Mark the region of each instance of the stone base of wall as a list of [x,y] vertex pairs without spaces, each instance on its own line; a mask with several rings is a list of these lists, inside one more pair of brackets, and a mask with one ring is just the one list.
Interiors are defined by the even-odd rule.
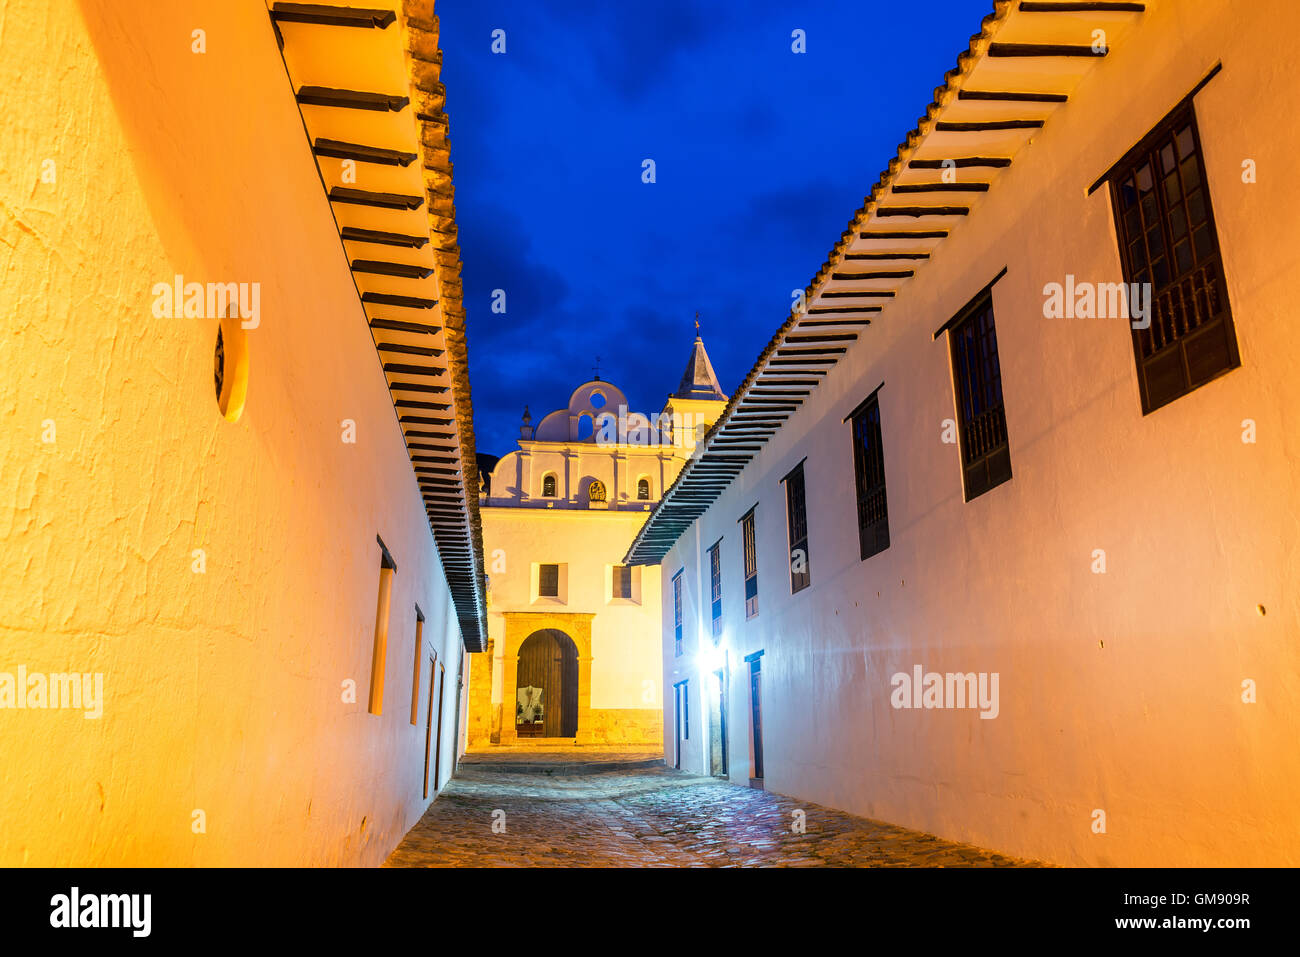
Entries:
[[[591,709],[590,714],[590,745],[621,745],[646,746],[658,751],[663,745],[663,714],[657,709]],[[480,713],[481,719],[472,723],[468,746],[473,749],[501,743],[501,708],[492,706],[489,714]],[[574,739],[570,739],[558,739],[572,744]],[[528,744],[528,739],[521,739],[520,744]],[[477,703],[472,698],[471,708]]]
[[648,745],[658,750],[662,745],[663,723],[663,713],[657,709],[591,709],[590,716],[593,744]]
[[499,709],[493,707],[491,698],[494,661],[493,656],[493,642],[488,640],[486,652],[470,654],[470,670],[468,712],[467,743],[469,747],[481,746],[487,742],[493,732],[499,733]]

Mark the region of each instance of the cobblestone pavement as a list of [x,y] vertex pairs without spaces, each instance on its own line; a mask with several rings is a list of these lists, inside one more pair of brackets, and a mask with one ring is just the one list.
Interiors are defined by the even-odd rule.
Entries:
[[[763,791],[659,767],[580,774],[518,773],[499,766],[486,769],[481,761],[465,764],[388,859],[388,867],[816,866],[1034,866],[1028,862]],[[796,831],[797,811],[802,811],[806,831]]]

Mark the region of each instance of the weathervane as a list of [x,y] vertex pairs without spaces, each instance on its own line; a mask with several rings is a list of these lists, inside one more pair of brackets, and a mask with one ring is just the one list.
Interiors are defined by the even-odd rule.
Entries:
[[697,338],[699,337],[700,327],[699,317],[699,313],[700,312],[696,311],[695,316],[695,320],[694,324]]

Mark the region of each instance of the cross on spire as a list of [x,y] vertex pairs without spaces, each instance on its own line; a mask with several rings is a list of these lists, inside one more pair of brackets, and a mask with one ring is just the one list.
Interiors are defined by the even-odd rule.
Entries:
[[601,356],[597,355],[595,365],[593,368],[593,381],[600,381],[599,365]]
[[695,325],[696,337],[699,338],[700,328],[699,313],[700,312],[696,311],[694,325]]

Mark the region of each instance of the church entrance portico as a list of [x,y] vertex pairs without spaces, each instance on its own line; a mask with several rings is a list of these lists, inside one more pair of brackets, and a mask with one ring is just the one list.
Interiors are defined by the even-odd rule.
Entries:
[[[504,614],[505,630],[503,642],[500,741],[502,745],[526,744],[534,741],[539,745],[552,743],[558,738],[574,744],[591,744],[591,620],[595,615],[588,613],[509,612]],[[520,705],[520,689],[528,701]],[[539,699],[540,707],[532,706]]]

